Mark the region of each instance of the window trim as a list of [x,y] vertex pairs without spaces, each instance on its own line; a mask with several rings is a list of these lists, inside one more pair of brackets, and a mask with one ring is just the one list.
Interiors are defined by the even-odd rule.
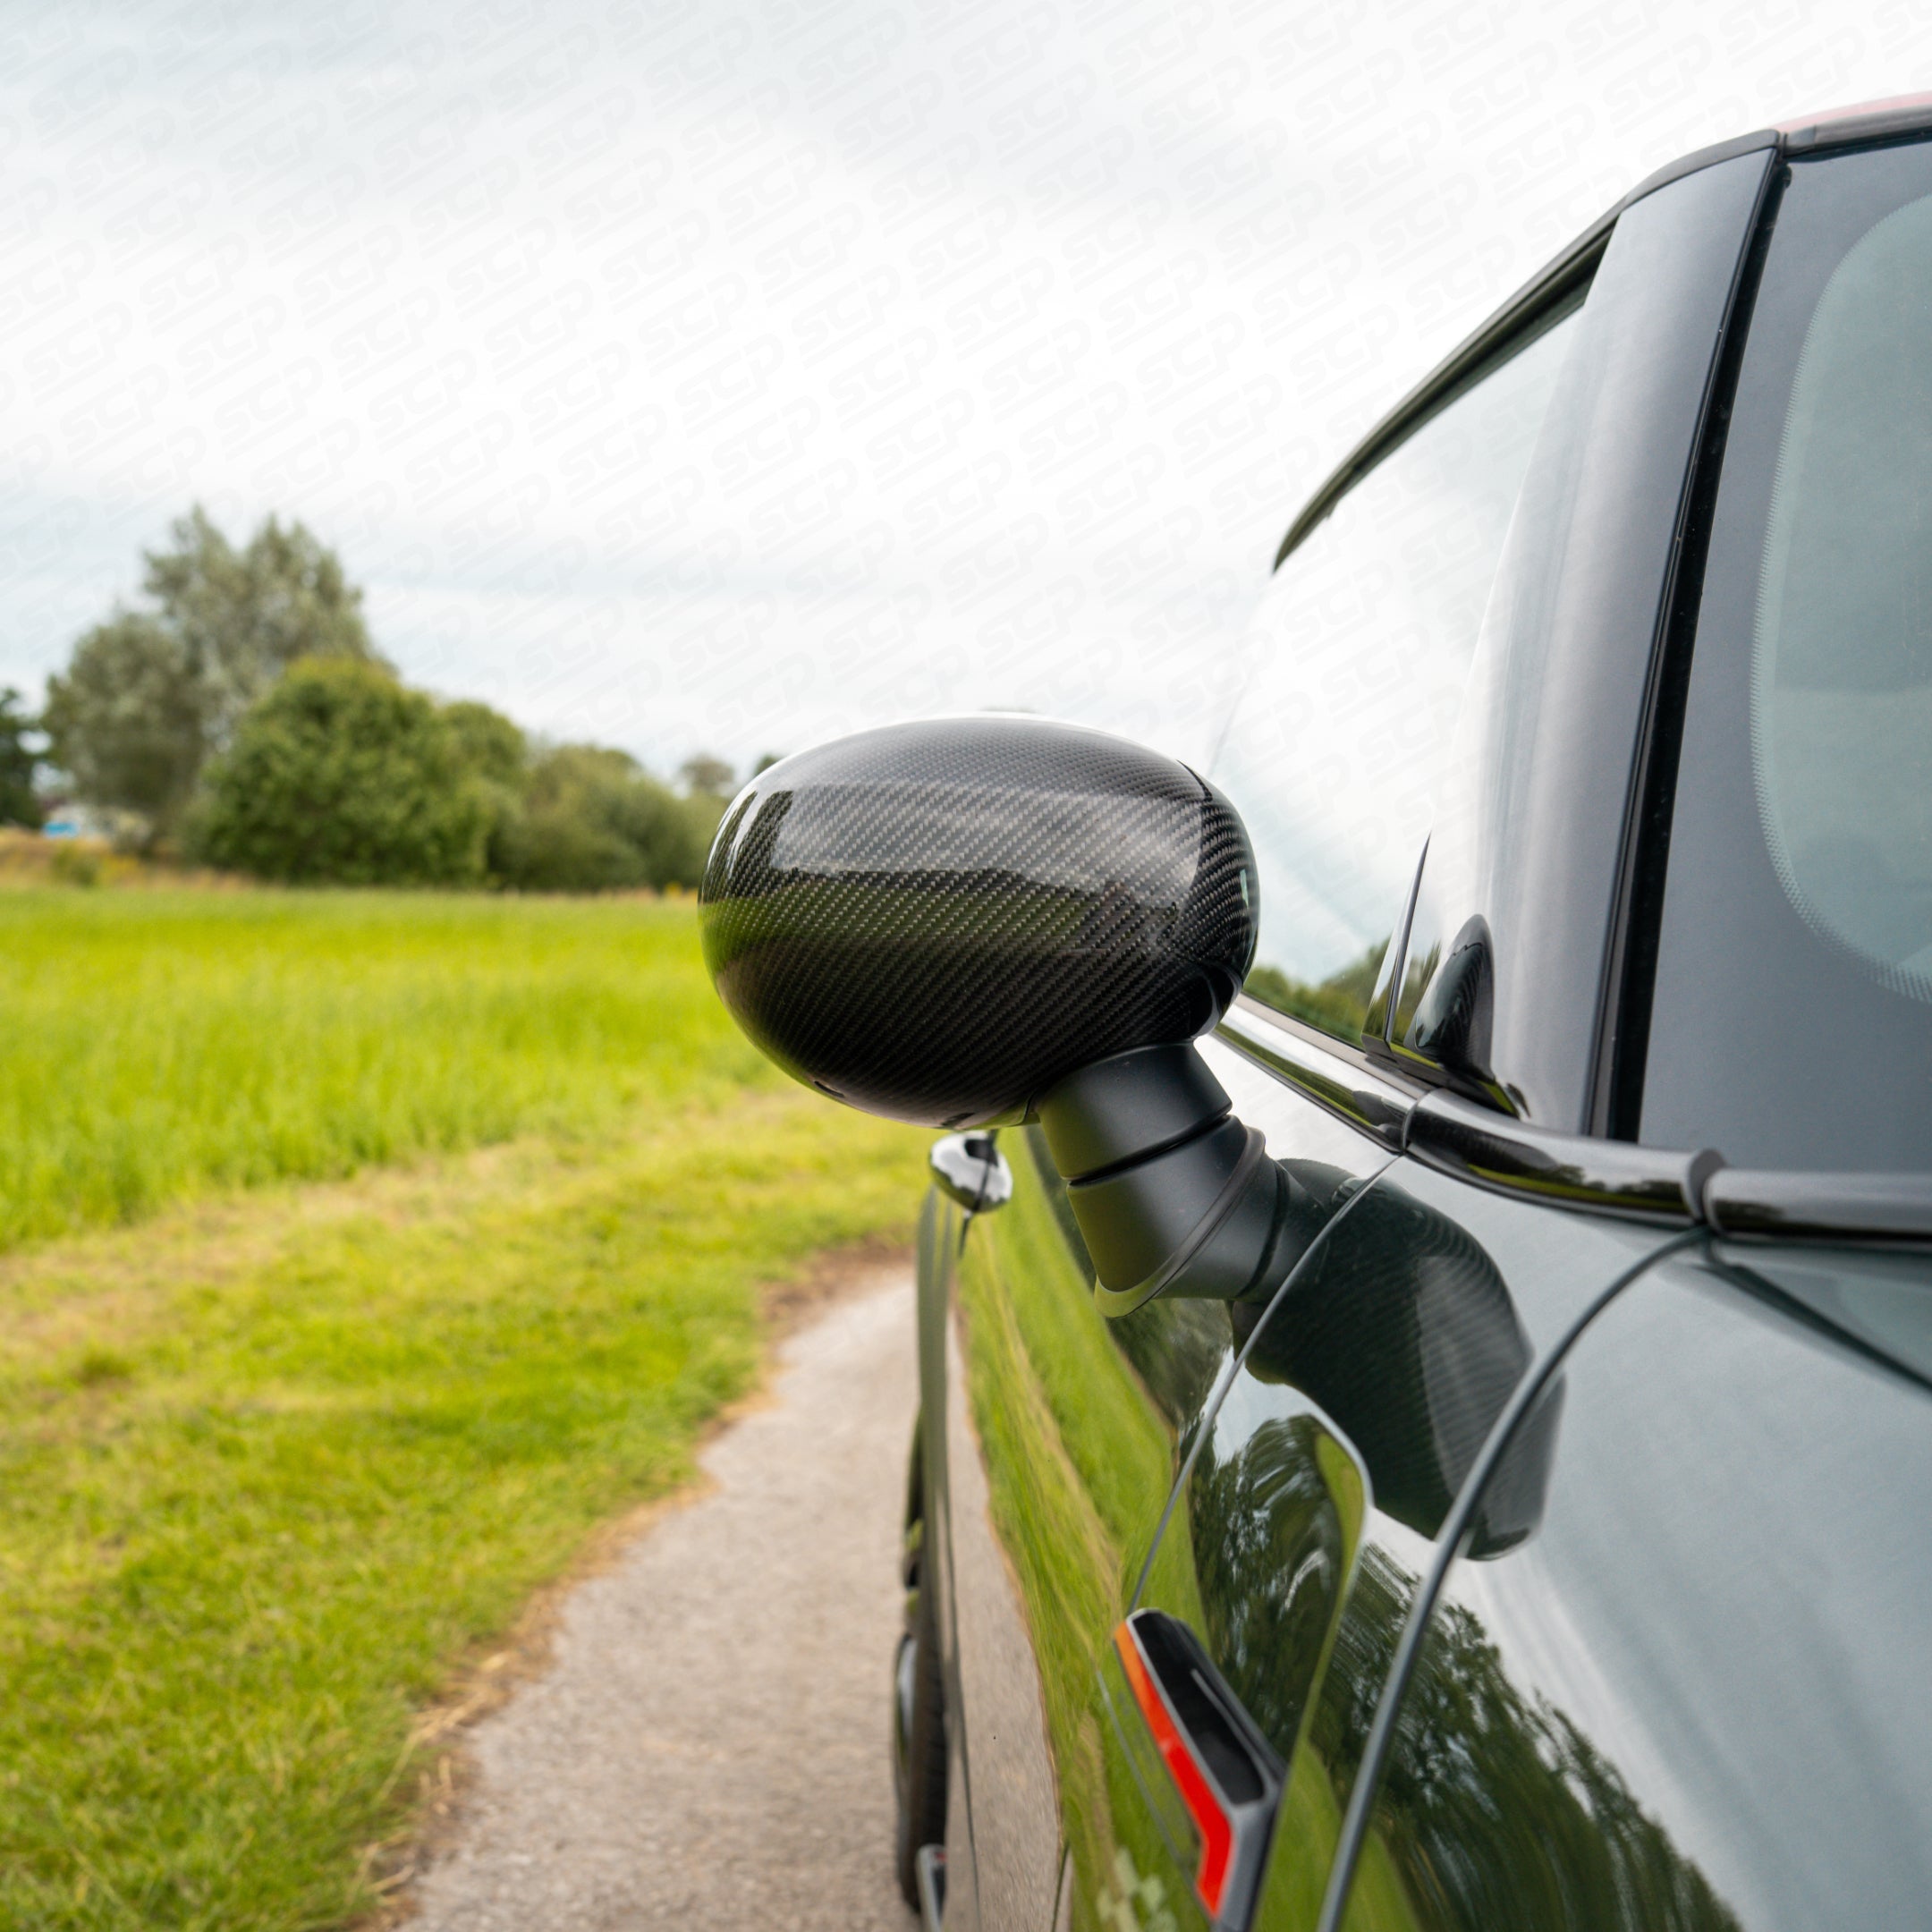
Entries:
[[[1274,571],[1323,522],[1343,495],[1385,458],[1489,371],[1490,366],[1533,341],[1515,337],[1546,304],[1553,311],[1544,326],[1554,326],[1563,300],[1593,275],[1619,217],[1638,200],[1685,175],[1758,149],[1833,139],[1814,127],[1799,135],[1767,129],[1697,150],[1654,172],[1602,215],[1500,306],[1376,423],[1309,498],[1290,524],[1274,559]],[[1932,119],[1932,106],[1918,110],[1915,124]]]
[[1369,431],[1297,514],[1279,547],[1272,567],[1275,572],[1333,512],[1344,496],[1436,416],[1570,313],[1569,299],[1586,287],[1606,250],[1618,210],[1606,214],[1465,339]]
[[1680,504],[1668,573],[1662,590],[1624,818],[1601,985],[1586,1123],[1589,1134],[1621,1142],[1638,1143],[1679,762],[1707,555],[1732,412],[1759,282],[1784,186],[1783,156],[1767,170],[1726,304],[1720,340],[1700,407],[1698,439]]

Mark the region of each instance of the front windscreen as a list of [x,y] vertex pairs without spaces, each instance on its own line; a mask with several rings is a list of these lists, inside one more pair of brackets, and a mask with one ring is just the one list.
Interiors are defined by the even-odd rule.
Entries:
[[1932,196],[1913,200],[1870,227],[1832,273],[1804,337],[1776,464],[1756,617],[1752,682],[1752,763],[1761,823],[1784,891],[1819,941],[1845,949],[1896,992],[1932,1002]]
[[1831,1170],[1932,1168],[1932,144],[1919,142],[1796,162],[1784,174],[1740,365],[1692,653],[1644,1074],[1640,1136],[1656,1144],[1716,1147],[1736,1165]]

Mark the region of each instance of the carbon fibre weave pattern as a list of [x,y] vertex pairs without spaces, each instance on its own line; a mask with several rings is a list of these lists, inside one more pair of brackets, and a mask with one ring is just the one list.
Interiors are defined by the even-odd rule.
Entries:
[[1213,1025],[1238,991],[1251,959],[1256,932],[1255,867],[1245,829],[1227,800],[1181,763],[1097,732],[1030,717],[981,716],[886,726],[801,753],[761,773],[733,803],[715,841],[699,896],[706,960],[724,1003],[751,1039],[792,1077],[865,1111],[941,1129],[1014,1123],[1065,1073],[1135,1047],[1191,1039]]

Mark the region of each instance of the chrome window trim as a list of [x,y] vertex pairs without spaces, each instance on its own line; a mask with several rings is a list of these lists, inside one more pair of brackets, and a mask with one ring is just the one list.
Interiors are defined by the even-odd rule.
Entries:
[[1417,1104],[1407,1120],[1404,1151],[1429,1166],[1493,1191],[1676,1227],[1702,1220],[1705,1183],[1724,1163],[1714,1150],[1685,1152],[1533,1128],[1445,1091],[1436,1091]]
[[1368,1065],[1365,1056],[1242,994],[1220,1021],[1216,1037],[1338,1118],[1394,1154],[1402,1151],[1405,1123],[1425,1089],[1395,1081]]
[[1920,1246],[1932,1241],[1932,1174],[1785,1172],[1727,1168],[1709,1177],[1703,1192],[1704,1216],[1717,1233],[1732,1238],[1856,1241],[1864,1244]]
[[1356,1050],[1243,995],[1215,1030],[1218,1040],[1371,1140],[1472,1186],[1543,1205],[1676,1227],[1702,1224],[1724,1236],[1750,1240],[1843,1241],[1915,1248],[1932,1243],[1932,1174],[1775,1173],[1729,1168],[1715,1149],[1686,1151],[1538,1129],[1452,1093],[1391,1078]]

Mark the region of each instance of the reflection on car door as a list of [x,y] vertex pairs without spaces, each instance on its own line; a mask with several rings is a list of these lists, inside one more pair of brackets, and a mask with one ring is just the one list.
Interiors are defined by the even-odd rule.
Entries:
[[1614,1297],[1563,1359],[1563,1412],[1544,1445],[1547,1491],[1533,1535],[1456,1562],[1435,1606],[1392,1739],[1344,1925],[1355,1932],[1401,1923],[1419,1932],[1548,1932],[1626,1925],[1707,1932],[1919,1923],[1932,1881],[1932,1680],[1922,1665],[1932,1639],[1932,1542],[1921,1507],[1932,1399],[1932,1301],[1923,1258],[1722,1246],[1667,1261]]
[[[1149,1572],[1143,1601],[1189,1618],[1212,1662],[1287,1765],[1286,1791],[1255,1921],[1273,1932],[1300,1932],[1315,1925],[1364,1745],[1415,1594],[1436,1561],[1443,1527],[1479,1449],[1510,1396],[1597,1294],[1667,1240],[1662,1230],[1572,1214],[1481,1191],[1404,1159],[1385,1170],[1334,1224],[1326,1241],[1258,1325],[1211,1419]],[[1479,1546],[1500,1550],[1529,1536],[1540,1512],[1547,1435],[1562,1409],[1556,1385],[1507,1465],[1477,1530]]]
[[1091,1266],[1038,1130],[1002,1136],[1016,1183],[1010,1205],[975,1224],[960,1257],[947,1344],[947,1436],[959,1735],[955,1760],[970,1854],[949,1829],[947,1923],[1015,1928],[1052,1925],[1065,1845],[1086,1868],[1102,1854],[1080,1832],[1106,1811],[1091,1685],[1094,1659],[1128,1603],[1173,1486],[1177,1445],[1205,1406],[1230,1357],[1230,1324],[1219,1304],[1160,1299],[1111,1324],[1095,1309]]
[[[1023,1130],[1003,1137],[1016,1182],[1012,1203],[974,1226],[960,1258],[949,1341],[947,1450],[958,1730],[955,1823],[949,1828],[947,1924],[1048,1928],[1057,1911],[1075,1924],[1182,1921],[1191,1911],[1192,1870],[1178,1868],[1126,1752],[1112,1633],[1135,1602],[1181,1468],[1199,1442],[1257,1311],[1165,1297],[1112,1322],[1096,1313],[1088,1257],[1044,1147]],[[1377,1139],[1350,1130],[1241,1057],[1211,1042],[1206,1049],[1241,1117],[1264,1130],[1275,1156],[1301,1164],[1310,1215],[1329,1214],[1392,1156]]]

